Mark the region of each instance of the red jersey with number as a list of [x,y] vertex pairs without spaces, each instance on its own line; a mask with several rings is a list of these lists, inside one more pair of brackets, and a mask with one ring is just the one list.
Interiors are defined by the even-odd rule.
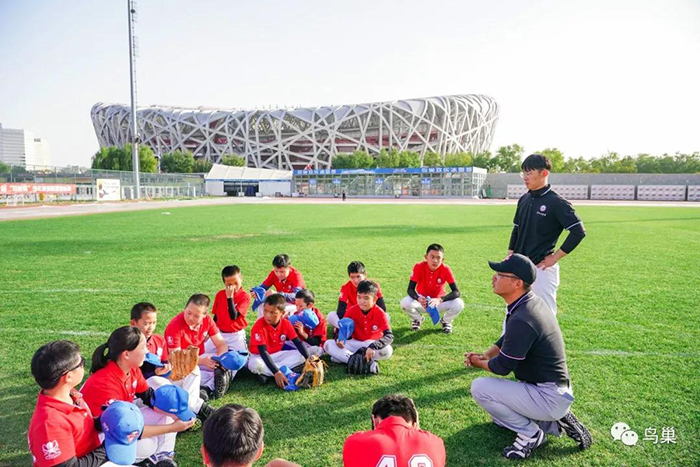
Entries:
[[[348,308],[357,304],[357,287],[351,282],[353,281],[348,281],[341,287],[338,301],[346,303]],[[379,284],[375,281],[378,287],[377,299],[383,298]]]
[[94,425],[92,414],[88,406],[84,401],[80,393],[71,390],[72,405],[45,395],[40,391],[34,413],[30,422],[28,432],[28,439],[29,449],[33,457],[33,467],[48,467],[60,464],[74,457],[83,457],[97,448],[101,443]]
[[168,352],[164,336],[156,334],[152,334],[147,340],[147,348],[148,352],[156,355],[160,358],[161,362],[168,362]]
[[228,309],[228,301],[225,290],[221,290],[216,294],[212,308],[212,313],[217,326],[221,332],[230,333],[234,333],[246,328],[248,324],[246,320],[246,316],[251,300],[250,295],[242,288],[233,294],[234,307],[238,313],[238,317],[234,320],[231,319]]
[[446,453],[442,439],[432,433],[412,427],[400,416],[390,416],[380,422],[374,430],[355,433],[351,435],[346,439],[343,450],[343,467],[444,467],[446,463]]
[[366,314],[362,311],[358,305],[349,308],[343,317],[352,319],[354,322],[354,330],[351,338],[362,341],[369,340],[377,340],[382,338],[384,331],[390,329],[386,313],[379,307],[375,304]]
[[[320,346],[324,346],[323,345],[327,339],[327,323],[325,318],[321,312],[315,307],[312,309],[315,314],[318,320],[318,325],[313,329],[304,326],[304,332],[308,335],[307,339],[302,338],[304,337],[299,336],[302,341],[306,341],[309,337],[320,337],[321,341]],[[301,312],[295,312],[294,315],[301,315],[303,311]]]
[[274,270],[270,272],[262,284],[267,288],[274,286],[276,291],[280,293],[292,293],[295,288],[306,288],[306,285],[302,275],[297,269],[290,267],[290,271],[289,274],[285,280],[280,281],[275,274]]
[[220,332],[213,320],[211,316],[207,314],[200,325],[194,329],[187,324],[183,311],[172,319],[165,329],[165,337],[168,350],[182,349],[186,349],[190,346],[197,346],[200,350],[200,355],[204,353],[204,343],[212,336]]
[[99,416],[102,412],[102,406],[111,400],[118,400],[133,403],[137,393],[141,393],[148,390],[148,386],[139,368],[131,369],[128,373],[124,373],[120,367],[114,362],[110,360],[105,367],[92,374],[87,380],[81,389],[81,392],[85,402],[94,416]]
[[445,288],[446,284],[454,283],[455,279],[451,270],[448,266],[443,263],[434,271],[430,270],[427,261],[415,263],[410,280],[416,282],[416,289],[417,293],[425,297],[438,298],[446,295]]
[[297,335],[291,323],[285,318],[281,319],[277,326],[273,326],[267,323],[263,317],[258,319],[251,329],[250,346],[250,352],[254,354],[260,354],[258,346],[263,345],[267,346],[267,350],[269,354],[279,352],[282,348],[285,342],[293,340]]

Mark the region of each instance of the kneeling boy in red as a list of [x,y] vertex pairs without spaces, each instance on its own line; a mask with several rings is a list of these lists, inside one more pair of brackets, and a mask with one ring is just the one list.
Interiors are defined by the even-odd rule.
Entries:
[[[216,294],[212,310],[213,319],[220,331],[222,337],[226,343],[228,351],[247,351],[245,330],[248,324],[246,317],[250,303],[250,296],[243,287],[241,269],[234,264],[223,268],[221,275],[225,288]],[[222,368],[211,371],[206,367],[202,367],[202,385],[215,398],[222,397],[230,383],[238,371],[226,370]],[[205,344],[205,354],[216,354],[216,346],[210,338]]]
[[376,283],[366,280],[359,283],[357,296],[358,304],[347,310],[344,317],[351,319],[354,323],[354,329],[350,339],[345,342],[338,339],[328,340],[323,348],[331,357],[331,361],[338,363],[347,363],[350,357],[361,348],[366,347],[365,358],[372,363],[370,373],[378,373],[378,367],[377,360],[384,360],[390,358],[393,352],[392,343],[394,337],[385,312],[376,305],[377,289]]
[[95,421],[89,408],[80,395],[74,388],[83,381],[85,361],[80,354],[78,345],[69,341],[61,340],[45,344],[36,351],[31,362],[31,371],[37,383],[41,388],[27,434],[30,452],[33,456],[33,466],[40,467],[84,465],[97,466],[107,462],[106,452],[99,439]]
[[[273,269],[259,286],[266,290],[265,297],[269,296],[273,293],[270,287],[274,286],[277,293],[281,294],[285,298],[287,305],[285,310],[286,314],[293,313],[296,309],[294,305],[296,290],[306,288],[306,284],[300,271],[291,266],[291,261],[288,255],[284,254],[278,254],[272,260]],[[257,310],[258,318],[262,318],[263,308],[262,303]]]
[[[294,371],[299,372],[305,361],[308,357],[308,353],[288,319],[283,318],[286,302],[284,297],[280,294],[274,294],[267,297],[263,304],[263,317],[257,320],[251,330],[250,357],[248,363],[248,367],[252,373],[257,374],[263,382],[267,382],[268,378],[273,376],[278,387],[283,388],[290,383],[286,377],[278,366],[286,366]],[[295,350],[281,350],[287,340],[291,340],[296,348]]]

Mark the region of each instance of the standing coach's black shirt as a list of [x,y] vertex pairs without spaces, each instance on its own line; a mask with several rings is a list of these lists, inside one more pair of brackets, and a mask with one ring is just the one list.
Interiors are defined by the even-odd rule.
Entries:
[[569,230],[569,235],[561,246],[561,250],[568,254],[575,248],[586,235],[583,224],[570,203],[552,190],[550,184],[538,190],[529,191],[519,199],[513,222],[514,226],[509,245],[509,250],[527,256],[536,265],[553,252],[562,230]]
[[489,369],[495,374],[506,375],[512,371],[518,380],[534,383],[554,382],[560,385],[568,385],[569,375],[565,355],[565,349],[562,334],[556,318],[544,301],[532,292],[528,292],[507,307],[506,331],[495,344],[500,348],[499,354],[488,362]]

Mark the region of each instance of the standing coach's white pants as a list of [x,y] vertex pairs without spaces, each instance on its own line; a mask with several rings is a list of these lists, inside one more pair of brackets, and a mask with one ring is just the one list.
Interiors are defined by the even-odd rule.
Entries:
[[[444,322],[448,324],[452,322],[462,311],[465,305],[461,298],[456,299],[443,302],[438,306],[438,310],[440,313]],[[413,321],[422,320],[422,313],[426,313],[426,310],[422,307],[418,301],[407,295],[401,302],[401,307],[409,316]]]
[[[229,351],[248,351],[247,347],[245,330],[241,330],[233,333],[227,333],[221,332],[221,335],[226,343]],[[215,381],[214,371],[208,368],[202,367],[201,370],[201,385],[211,390],[215,389]],[[217,355],[217,350],[211,339],[208,339],[205,343],[205,355]],[[231,379],[232,381],[238,371],[231,370]]]
[[[336,363],[347,363],[350,357],[358,350],[363,347],[367,347],[376,340],[372,339],[363,341],[352,339],[347,340],[347,341],[342,349],[339,347],[334,339],[326,340],[324,350],[331,356],[331,360]],[[388,345],[380,350],[376,350],[372,360],[384,360],[390,358],[393,353],[393,349],[391,345]]]
[[556,302],[557,296],[557,290],[560,282],[559,275],[559,265],[558,263],[553,266],[544,270],[540,268],[537,269],[537,276],[535,281],[532,285],[532,291],[546,303],[555,315],[557,314],[557,306]]

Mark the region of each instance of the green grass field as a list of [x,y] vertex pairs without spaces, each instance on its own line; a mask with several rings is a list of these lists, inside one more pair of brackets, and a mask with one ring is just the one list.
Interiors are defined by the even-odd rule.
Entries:
[[[421,415],[421,426],[444,438],[450,466],[509,464],[499,453],[515,436],[495,426],[470,397],[470,382],[485,372],[463,367],[463,351],[486,349],[499,335],[503,316],[503,301],[491,292],[489,260],[505,256],[514,206],[340,205],[244,205],[169,209],[170,215],[149,211],[0,223],[0,466],[31,465],[25,436],[38,391],[29,371],[30,357],[41,344],[57,338],[77,341],[87,358],[114,328],[128,323],[130,306],[139,301],[153,301],[160,310],[159,334],[193,292],[213,294],[221,288],[220,269],[231,262],[242,267],[245,287],[257,285],[270,269],[273,255],[286,251],[318,298],[319,308],[326,313],[334,309],[348,262],[358,259],[366,263],[371,277],[380,282],[389,307],[396,339],[394,357],[381,365],[381,375],[368,378],[347,378],[342,367],[333,364],[326,384],[316,390],[286,393],[247,376],[235,380],[227,396],[213,405],[235,402],[256,408],[264,419],[266,449],[259,465],[274,457],[285,457],[306,467],[341,466],[343,440],[352,432],[368,428],[371,403],[384,394],[399,392],[413,397]],[[697,440],[700,433],[700,317],[700,208],[578,207],[589,234],[572,256],[562,260],[559,312],[575,394],[574,411],[593,433],[595,445],[581,454],[569,438],[554,439],[533,454],[527,465],[700,465]],[[422,259],[427,244],[442,243],[467,305],[449,337],[430,325],[413,334],[398,304],[404,295],[412,264]],[[177,449],[181,467],[200,466],[200,431],[178,435]],[[621,420],[639,434],[639,445],[630,447],[612,439],[609,429]],[[656,444],[642,439],[646,427],[674,427],[676,443]]]

